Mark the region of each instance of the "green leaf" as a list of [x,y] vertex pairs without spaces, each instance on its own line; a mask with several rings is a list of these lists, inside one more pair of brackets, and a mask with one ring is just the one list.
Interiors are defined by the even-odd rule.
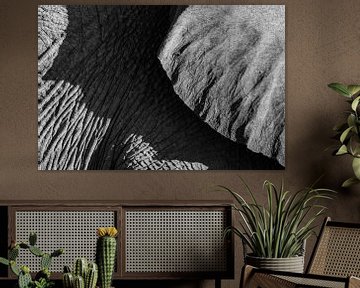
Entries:
[[355,134],[351,136],[349,142],[347,146],[349,152],[355,157],[360,157],[360,139],[358,135],[356,134]]
[[354,173],[358,180],[359,179],[360,181],[360,158],[355,157],[352,162],[352,166]]
[[344,142],[346,139],[349,133],[352,129],[352,125],[351,127],[349,127],[341,134],[340,139],[341,143],[345,143]]
[[349,85],[348,84],[347,89],[349,92],[351,96],[353,96],[359,93],[360,93],[360,85]]
[[343,96],[350,98],[351,97],[351,93],[348,91],[347,86],[340,83],[332,83],[327,86]]
[[336,155],[343,155],[348,153],[348,151],[346,145],[342,145],[338,150],[336,153]]
[[356,97],[352,102],[351,107],[353,111],[356,111],[357,108],[360,100],[360,96]]
[[357,125],[356,124],[356,116],[352,113],[350,114],[349,115],[347,119],[347,123],[349,127]]
[[342,187],[347,188],[353,185],[360,183],[360,180],[355,177],[352,177],[343,182]]

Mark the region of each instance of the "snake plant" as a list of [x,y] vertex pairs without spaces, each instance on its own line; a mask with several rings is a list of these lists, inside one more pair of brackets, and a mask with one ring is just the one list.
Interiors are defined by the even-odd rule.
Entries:
[[360,108],[359,104],[360,100],[360,85],[346,85],[338,83],[332,83],[327,86],[332,89],[342,96],[346,97],[346,101],[350,104],[351,108],[347,113],[348,114],[346,122],[336,126],[332,129],[337,133],[337,137],[339,140],[339,146],[334,153],[336,155],[344,155],[349,154],[352,158],[352,166],[354,177],[352,177],[343,182],[342,187],[348,187],[354,184],[360,183]]
[[225,234],[232,232],[243,240],[243,243],[249,247],[253,256],[271,258],[286,258],[301,255],[304,242],[313,233],[316,226],[316,219],[320,216],[324,214],[326,207],[318,204],[318,200],[332,198],[333,190],[323,189],[305,188],[294,193],[285,190],[283,183],[279,189],[270,181],[266,180],[263,185],[267,195],[267,201],[266,205],[260,204],[247,184],[241,179],[245,187],[245,191],[252,201],[246,201],[245,198],[238,193],[224,186],[217,186],[223,191],[229,192],[234,198],[237,203],[232,206],[240,215],[239,227],[232,226],[225,229]]

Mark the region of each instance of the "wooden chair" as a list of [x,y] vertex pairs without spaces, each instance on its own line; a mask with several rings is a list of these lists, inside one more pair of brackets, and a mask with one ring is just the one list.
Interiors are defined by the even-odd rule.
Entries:
[[360,224],[351,223],[333,222],[330,218],[326,218],[323,225],[305,274],[286,272],[282,272],[260,269],[247,265],[243,268],[240,287],[245,288],[259,287],[263,288],[284,287],[312,287],[351,288],[360,287]]

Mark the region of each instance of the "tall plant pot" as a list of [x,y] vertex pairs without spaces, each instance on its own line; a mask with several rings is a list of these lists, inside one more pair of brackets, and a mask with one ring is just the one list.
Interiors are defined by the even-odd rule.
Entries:
[[304,256],[298,256],[286,258],[269,258],[257,257],[249,255],[245,255],[245,263],[252,266],[259,268],[267,269],[271,270],[280,271],[292,272],[303,273],[304,271]]

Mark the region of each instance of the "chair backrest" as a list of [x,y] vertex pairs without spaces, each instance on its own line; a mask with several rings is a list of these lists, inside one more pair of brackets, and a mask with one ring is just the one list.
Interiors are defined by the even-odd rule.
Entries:
[[333,222],[330,218],[326,218],[323,225],[307,270],[307,273],[322,275],[337,276],[353,276],[360,277],[360,223],[353,223]]

